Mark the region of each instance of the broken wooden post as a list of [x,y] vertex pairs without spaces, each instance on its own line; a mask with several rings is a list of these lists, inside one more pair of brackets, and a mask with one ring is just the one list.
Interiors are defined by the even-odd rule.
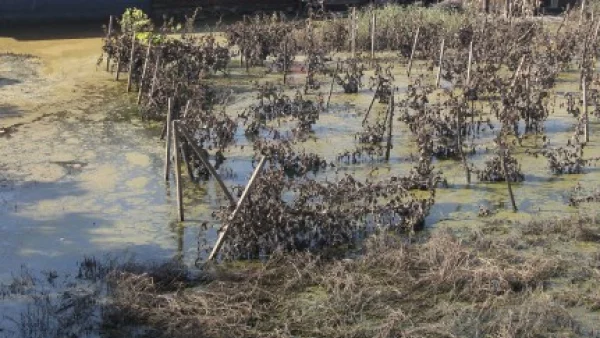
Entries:
[[250,192],[254,184],[266,162],[267,158],[263,156],[260,161],[258,165],[255,169],[242,195],[239,200],[235,209],[228,219],[228,223],[224,225],[220,232],[216,243],[213,249],[208,258],[208,260],[213,260],[216,256],[221,248],[225,239],[229,228],[230,222],[234,220],[240,211]]
[[132,40],[130,56],[128,73],[127,94],[131,91],[133,75],[134,60],[135,56],[136,38],[136,34],[134,30],[132,33]]
[[371,110],[378,95],[378,93],[381,87],[381,82],[379,82],[377,86],[374,94],[364,118],[363,117],[362,125],[364,126],[365,123],[369,116]]
[[390,153],[392,146],[393,129],[394,107],[394,92],[395,90],[392,86],[391,90],[390,101],[388,121],[388,126],[387,144],[385,158],[386,156],[386,161],[389,161],[390,157]]
[[151,51],[152,43],[152,39],[153,38],[149,37],[148,45],[145,59],[141,77],[140,80],[138,88],[138,95],[137,102],[138,106],[141,102],[141,99],[143,91],[144,82],[147,75],[147,69],[150,62]]
[[445,39],[443,38],[441,43],[440,52],[439,65],[437,77],[436,82],[436,87],[440,87],[441,75],[443,68],[443,61],[444,55]]
[[513,211],[516,212],[518,211],[513,193],[509,175],[508,176],[508,171],[506,166],[505,155],[506,157],[505,149],[501,147],[501,159],[502,169],[504,173],[505,179],[507,183],[507,186],[512,205]]
[[[114,17],[111,15],[109,18],[109,26],[108,24],[107,38],[106,36],[107,41],[109,40],[112,34],[113,28]],[[107,54],[106,71],[108,72],[110,68],[110,58],[111,58],[109,54]]]
[[473,40],[471,40],[469,48],[468,65],[467,69],[467,73],[466,86],[468,87],[470,84],[471,70],[473,54]]
[[375,59],[375,47],[376,27],[376,14],[373,10],[372,14],[371,31],[371,57],[373,63]]
[[171,156],[172,127],[171,129],[172,124],[173,106],[173,98],[168,98],[168,107],[166,119],[166,132],[165,155],[165,160],[164,175],[165,181],[169,181],[170,172]]
[[219,185],[229,201],[231,205],[235,205],[236,201],[235,200],[219,176],[215,169],[204,154],[204,151],[196,144],[194,140],[188,132],[186,127],[180,124],[178,126],[181,133],[185,138],[203,164],[214,178],[216,179]]
[[413,60],[416,49],[416,48],[418,41],[420,29],[420,26],[418,26],[416,31],[414,40],[413,44],[409,61],[408,65],[407,74],[410,79],[410,77],[412,66]]
[[176,127],[178,120],[173,121],[171,126],[173,142],[174,152],[174,160],[176,189],[177,203],[178,219],[180,222],[184,222],[184,217],[183,198],[182,193],[181,170],[181,157],[179,135],[177,131]]

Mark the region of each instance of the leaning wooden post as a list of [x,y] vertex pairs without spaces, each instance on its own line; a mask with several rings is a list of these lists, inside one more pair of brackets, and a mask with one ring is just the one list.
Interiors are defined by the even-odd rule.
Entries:
[[[362,125],[364,126],[365,123],[368,118],[378,94],[379,91],[381,87],[381,82],[379,82],[377,86],[374,94],[364,118],[363,117]],[[392,95],[393,97],[393,92]]]
[[119,81],[119,77],[121,68],[121,62],[122,48],[119,48],[118,46],[117,51],[118,49],[117,63],[115,79],[115,81]]
[[232,195],[227,188],[224,183],[219,176],[216,170],[208,160],[204,154],[204,151],[196,144],[194,140],[188,132],[186,127],[180,124],[178,126],[181,133],[185,138],[203,164],[207,169],[212,176],[216,179],[219,185],[229,201],[231,205],[235,205],[236,202]]
[[473,40],[471,40],[469,48],[468,64],[467,71],[467,75],[466,84],[467,88],[470,84],[471,72],[473,53]]
[[583,76],[582,85],[582,99],[585,124],[584,128],[585,140],[586,143],[589,142],[589,116],[588,112],[587,95],[587,85],[585,75]]
[[173,98],[168,98],[168,107],[166,119],[166,128],[167,126],[166,132],[165,155],[165,160],[164,175],[165,181],[169,181],[171,158],[170,160],[171,152],[172,128],[171,129],[172,124],[173,106]]
[[393,129],[394,107],[394,93],[395,89],[392,87],[391,91],[390,100],[389,114],[388,121],[388,126],[387,145],[385,157],[386,157],[386,161],[389,161],[390,157],[390,153],[392,146]]
[[441,75],[443,68],[443,61],[444,55],[445,49],[444,51],[445,43],[445,39],[442,39],[440,51],[439,65],[437,77],[436,82],[436,87],[440,87]]
[[[106,36],[107,41],[109,40],[112,34],[113,28],[114,17],[111,15],[109,18],[109,22],[107,34],[107,38]],[[108,53],[107,57],[106,70],[108,73],[110,66],[110,56]]]
[[376,14],[373,10],[372,14],[371,33],[371,57],[373,63],[375,59],[375,47],[376,27]]
[[175,162],[174,160],[176,189],[178,218],[180,222],[184,222],[184,217],[183,198],[182,193],[181,170],[181,157],[179,136],[176,127],[178,121],[176,120],[172,122],[171,128],[172,130],[173,145],[175,154],[174,153]]
[[506,156],[504,148],[501,148],[501,159],[502,169],[504,173],[505,179],[507,183],[507,186],[512,205],[513,211],[516,212],[518,211],[515,200],[511,184],[510,179],[506,165],[505,156]]
[[514,87],[519,76],[521,72],[521,70],[525,60],[525,55],[523,55],[520,60],[519,64],[513,76],[512,82],[511,83],[511,87]]
[[412,66],[413,60],[416,49],[417,43],[418,43],[420,28],[420,26],[418,26],[416,31],[414,40],[413,44],[409,61],[408,66],[407,74],[410,79],[410,77]]
[[148,98],[149,102],[152,98],[155,90],[156,89],[158,70],[160,66],[160,53],[158,53],[157,56],[152,80],[150,89],[148,94]]
[[244,204],[256,180],[259,176],[261,171],[265,164],[267,159],[264,155],[253,173],[235,209],[228,219],[228,223],[224,225],[220,232],[216,243],[213,249],[208,258],[208,260],[213,260],[216,256],[221,248],[226,237],[229,228],[230,222],[234,220]]
[[146,78],[147,74],[147,69],[150,62],[151,52],[152,43],[152,39],[150,36],[149,40],[144,63],[143,69],[138,88],[138,95],[137,102],[138,106],[141,102],[141,99],[143,91],[144,82]]
[[328,110],[330,105],[330,101],[332,94],[332,92],[334,87],[335,79],[336,74],[338,70],[339,64],[336,64],[336,70],[332,73],[332,77],[329,91],[326,106],[326,110]]
[[133,77],[133,71],[135,54],[136,40],[136,35],[135,31],[133,31],[132,36],[132,41],[130,57],[129,63],[128,78],[127,88],[127,92],[128,94],[131,90]]

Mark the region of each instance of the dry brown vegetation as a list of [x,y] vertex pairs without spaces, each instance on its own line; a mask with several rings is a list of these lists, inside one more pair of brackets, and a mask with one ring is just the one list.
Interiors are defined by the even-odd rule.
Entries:
[[[459,235],[440,229],[425,237],[408,239],[389,235],[378,235],[369,239],[362,253],[354,258],[332,259],[309,253],[277,254],[266,262],[216,266],[205,266],[200,280],[178,280],[180,287],[172,288],[173,282],[153,278],[149,275],[126,272],[112,272],[109,278],[112,292],[110,304],[104,310],[104,321],[112,330],[139,327],[150,328],[150,336],[173,337],[525,337],[562,337],[595,336],[594,329],[574,316],[573,308],[583,306],[591,310],[597,309],[600,299],[597,292],[582,292],[586,286],[598,282],[598,255],[573,252],[558,254],[559,243],[599,242],[599,223],[594,219],[577,218],[544,222],[534,222],[515,226],[504,223],[494,223]],[[566,285],[559,282],[565,278],[572,280]]]

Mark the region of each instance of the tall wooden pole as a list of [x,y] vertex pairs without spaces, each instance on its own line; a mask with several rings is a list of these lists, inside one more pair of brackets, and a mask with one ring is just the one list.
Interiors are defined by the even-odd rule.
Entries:
[[392,147],[393,129],[394,108],[394,94],[395,90],[392,86],[391,90],[390,101],[388,121],[388,127],[387,144],[385,158],[386,156],[386,161],[389,161],[390,157],[390,152]]
[[152,40],[150,37],[149,40],[144,63],[143,69],[138,88],[138,95],[137,102],[138,106],[141,102],[141,99],[143,91],[144,82],[147,76],[147,71],[150,60],[151,54]]
[[127,93],[129,93],[130,92],[132,87],[133,73],[134,62],[136,45],[136,34],[134,30],[132,33],[132,40],[130,56],[128,74]]
[[165,181],[169,181],[170,172],[171,156],[172,127],[173,103],[173,98],[168,98],[168,107],[166,119],[166,124],[167,128],[166,133],[165,154],[165,158],[164,175]]
[[503,147],[501,150],[501,161],[502,167],[507,185],[508,190],[511,201],[512,207],[514,212],[518,211],[515,200],[507,168],[505,159],[506,159],[505,149]]
[[[109,40],[112,34],[114,21],[114,17],[111,15],[109,18],[109,22],[107,34],[107,38],[106,36],[107,41]],[[110,66],[110,55],[107,55],[106,70],[108,73]]]
[[287,81],[288,63],[288,44],[287,35],[284,41],[284,54],[283,73],[283,84],[285,85]]
[[154,92],[156,88],[157,82],[157,78],[158,72],[160,65],[160,53],[157,53],[157,56],[152,80],[150,89],[148,93],[148,99],[151,100],[154,94]]
[[438,71],[436,82],[436,87],[438,87],[440,86],[441,76],[443,69],[443,63],[445,48],[444,50],[445,44],[445,39],[442,39],[440,50],[439,66]]
[[214,247],[207,260],[213,260],[216,256],[220,250],[222,246],[227,235],[228,230],[231,223],[230,222],[234,220],[244,204],[256,180],[259,176],[266,162],[267,157],[263,156],[258,165],[255,169],[251,177],[249,182],[246,187],[235,209],[228,219],[228,223],[224,225],[220,232],[216,243]]
[[373,63],[375,59],[375,47],[376,27],[376,14],[373,10],[372,14],[371,33],[371,57]]
[[414,40],[413,44],[409,61],[408,66],[407,73],[408,77],[410,77],[412,66],[414,56],[415,52],[419,37],[420,30],[420,26],[418,26],[416,31]]
[[179,134],[176,127],[178,120],[173,121],[171,126],[172,132],[174,150],[175,154],[174,153],[175,162],[174,160],[176,186],[177,204],[178,218],[180,222],[184,222],[184,215],[183,198],[181,176],[181,154],[180,147]]
[[351,36],[351,57],[354,58],[356,57],[356,25],[357,27],[356,18],[356,7],[352,8],[350,24],[351,24],[350,30]]
[[585,123],[584,129],[585,139],[585,143],[589,142],[589,117],[587,99],[587,82],[584,74],[582,81],[582,99]]

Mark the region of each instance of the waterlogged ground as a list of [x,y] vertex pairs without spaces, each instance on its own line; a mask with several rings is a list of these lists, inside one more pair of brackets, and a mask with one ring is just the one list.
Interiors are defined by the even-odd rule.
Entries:
[[[24,267],[33,271],[55,270],[62,273],[73,273],[83,256],[130,255],[142,260],[178,258],[192,266],[199,256],[198,251],[213,243],[217,226],[209,214],[225,201],[214,180],[198,186],[185,180],[185,201],[186,223],[176,223],[173,189],[163,178],[163,143],[159,140],[160,126],[140,121],[131,98],[123,94],[123,83],[115,83],[111,76],[96,66],[101,44],[99,37],[91,33],[91,37],[70,37],[65,39],[25,37],[0,37],[0,54],[0,68],[0,236],[0,282],[7,282]],[[497,220],[517,220],[548,219],[583,213],[594,213],[595,205],[573,208],[566,204],[571,189],[578,184],[594,188],[600,183],[600,171],[592,166],[585,174],[556,176],[549,172],[545,158],[526,156],[520,147],[518,156],[526,181],[513,185],[519,213],[512,213],[505,183],[479,184],[474,176],[472,185],[467,185],[462,167],[455,161],[436,162],[436,168],[442,170],[450,187],[438,190],[435,206],[427,220],[427,227],[471,228]],[[411,134],[402,122],[394,121],[393,147],[389,163],[365,161],[352,166],[336,162],[337,154],[356,149],[355,134],[362,130],[361,121],[374,93],[365,87],[357,95],[344,95],[336,85],[332,99],[331,110],[320,117],[310,140],[297,146],[320,154],[337,165],[316,175],[317,179],[335,180],[349,173],[361,179],[379,179],[406,174],[413,165],[410,159],[416,150]],[[573,71],[560,78],[554,112],[546,124],[551,146],[564,146],[571,136],[575,119],[559,108],[564,92],[576,91],[577,74]],[[248,91],[253,80],[278,80],[278,75],[263,76],[263,70],[253,69],[249,75],[234,66],[231,77],[214,79],[216,85],[232,88],[237,93],[226,108],[234,116],[256,100]],[[245,184],[251,172],[250,150],[241,125],[237,136],[238,146],[225,155],[229,158],[221,170],[229,186]],[[585,150],[585,157],[600,157],[600,122],[591,118],[591,141]],[[484,149],[492,147],[493,132],[487,131],[478,143],[477,153],[468,160],[481,168],[488,155]],[[408,83],[403,67],[398,64],[395,69],[399,100]],[[494,215],[484,220],[477,216],[481,205],[494,210]],[[523,143],[530,147],[543,144],[540,137],[530,136]],[[563,249],[567,251],[598,251],[598,245],[590,244],[585,247]],[[303,86],[304,76],[299,73],[290,76],[290,83]],[[386,108],[376,102],[370,121]],[[323,94],[329,87],[328,79],[323,79]],[[424,72],[424,67],[416,66],[415,75]]]

